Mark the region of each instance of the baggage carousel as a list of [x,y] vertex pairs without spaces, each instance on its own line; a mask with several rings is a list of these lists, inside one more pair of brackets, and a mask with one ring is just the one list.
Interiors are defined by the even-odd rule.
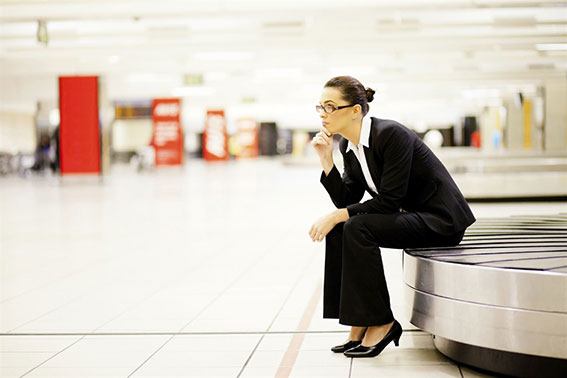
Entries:
[[411,306],[411,324],[434,335],[434,344],[441,353],[458,362],[494,373],[518,377],[567,377],[567,213],[551,216],[523,216],[479,220],[469,228],[459,246],[404,250],[404,271],[405,291]]

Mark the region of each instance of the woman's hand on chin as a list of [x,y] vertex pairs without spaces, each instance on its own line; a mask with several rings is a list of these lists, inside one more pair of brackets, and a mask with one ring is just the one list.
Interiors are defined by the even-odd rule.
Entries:
[[332,160],[333,149],[334,147],[333,137],[330,131],[328,131],[325,127],[321,127],[320,131],[315,135],[311,142],[312,145],[319,157],[322,162]]
[[338,209],[318,219],[311,227],[309,231],[309,235],[314,243],[315,241],[319,242],[322,241],[329,232],[339,223],[344,222],[349,218],[348,211],[345,209]]

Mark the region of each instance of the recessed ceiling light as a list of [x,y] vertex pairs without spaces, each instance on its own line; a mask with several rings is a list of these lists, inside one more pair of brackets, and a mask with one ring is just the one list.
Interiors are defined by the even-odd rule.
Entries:
[[232,51],[211,51],[207,52],[197,52],[192,55],[194,59],[202,60],[221,61],[238,61],[249,60],[253,59],[254,55],[250,52]]
[[176,97],[186,97],[190,96],[199,97],[210,96],[214,94],[215,92],[214,88],[210,87],[202,86],[197,86],[193,87],[180,87],[172,89],[172,95]]
[[567,50],[567,44],[565,43],[557,43],[553,44],[536,44],[536,49],[539,51],[550,51]]

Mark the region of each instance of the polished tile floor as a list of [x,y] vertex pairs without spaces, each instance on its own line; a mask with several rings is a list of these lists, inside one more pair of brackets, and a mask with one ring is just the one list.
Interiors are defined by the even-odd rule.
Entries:
[[[329,352],[329,347],[346,339],[346,329],[334,320],[322,319],[321,289],[323,268],[323,244],[312,243],[307,234],[310,223],[333,208],[319,180],[318,167],[289,165],[275,159],[211,164],[189,159],[184,168],[167,168],[138,174],[130,165],[114,166],[106,177],[1,177],[0,182],[0,377],[237,377],[485,377],[489,376],[454,363],[436,351],[430,336],[408,323],[408,309],[404,301],[400,250],[382,250],[394,311],[405,330],[399,348],[390,347],[374,359],[351,359]],[[536,203],[472,204],[476,217],[505,216],[513,214],[551,214],[567,210],[567,203]]]

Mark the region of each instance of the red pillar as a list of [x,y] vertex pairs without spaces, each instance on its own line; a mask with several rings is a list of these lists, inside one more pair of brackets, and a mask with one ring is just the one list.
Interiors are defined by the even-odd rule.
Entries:
[[100,173],[100,144],[98,98],[98,76],[75,76],[73,77],[59,77],[60,137],[60,150],[61,174]]

